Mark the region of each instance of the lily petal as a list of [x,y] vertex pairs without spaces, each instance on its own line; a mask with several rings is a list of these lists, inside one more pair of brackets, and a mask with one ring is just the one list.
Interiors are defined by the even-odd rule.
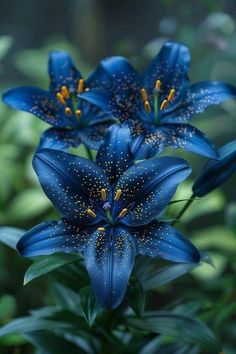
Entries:
[[97,164],[101,167],[108,177],[112,184],[121,176],[123,172],[129,168],[133,163],[133,156],[130,149],[131,135],[129,128],[118,126],[120,125],[112,125],[108,130],[106,138],[99,149],[97,155]]
[[175,148],[179,148],[196,153],[197,154],[210,158],[217,159],[218,155],[217,151],[214,145],[210,141],[207,136],[200,131],[196,128],[188,124],[163,124],[162,127],[163,133],[167,135],[168,139],[167,140],[167,145],[171,146]]
[[62,150],[62,151],[66,150],[70,147],[77,147],[81,144],[81,140],[78,134],[78,131],[74,130],[64,129],[55,128],[51,128],[47,130],[41,135],[41,136],[39,145],[37,149],[37,151],[43,148],[48,148],[58,150]]
[[190,57],[189,51],[187,47],[181,44],[171,41],[167,41],[162,47],[159,53],[151,62],[148,66],[144,73],[143,78],[143,85],[148,91],[151,95],[155,87],[156,80],[161,80],[161,90],[159,98],[162,102],[169,94],[171,88],[175,89],[175,93],[174,100],[168,105],[172,108],[181,100],[186,93],[189,86],[189,81],[187,73],[189,69]]
[[82,229],[69,223],[68,221],[62,219],[58,221],[50,221],[41,223],[24,234],[17,244],[17,249],[21,255],[27,257],[31,257],[43,255],[49,255],[58,252],[68,253],[75,252],[81,252],[86,247],[89,242],[89,237],[91,230]]
[[44,121],[56,127],[66,127],[71,124],[68,124],[68,119],[65,115],[63,107],[59,105],[55,98],[49,92],[39,88],[35,87],[20,87],[6,90],[3,95],[3,101],[11,107],[23,111],[28,112],[38,117]]
[[49,55],[49,60],[48,71],[51,79],[50,86],[50,90],[57,92],[61,92],[61,87],[65,85],[71,93],[77,90],[78,81],[81,77],[80,72],[76,68],[69,54],[63,51],[52,51]]
[[100,212],[95,217],[91,217],[86,210],[96,208],[101,211],[104,203],[101,198],[101,190],[105,188],[107,196],[108,203],[111,198],[111,193],[110,184],[106,175],[99,167],[89,160],[60,151],[48,149],[42,149],[36,153],[33,162],[33,166],[45,193],[63,217],[76,224],[93,224],[98,222],[101,218]]
[[236,140],[234,140],[222,147],[219,151],[219,160],[215,161],[216,160],[208,160],[202,169],[199,176],[195,182],[193,186],[193,191],[196,196],[201,197],[209,193],[216,188],[223,184],[236,170]]
[[137,245],[137,252],[143,255],[153,257],[160,257],[167,260],[174,262],[193,263],[199,263],[201,257],[199,252],[195,246],[185,237],[177,230],[166,223],[155,221],[138,229],[131,231],[132,235],[136,241]]
[[108,228],[105,233],[97,232],[93,233],[92,237],[92,241],[83,253],[87,270],[91,279],[93,288],[99,305],[104,308],[115,308],[120,304],[124,296],[133,266],[136,253],[135,243],[127,230],[122,228],[116,228],[112,230]]
[[173,196],[180,182],[187,178],[191,171],[191,169],[186,161],[180,158],[168,157],[162,157],[158,158],[154,158],[144,162],[142,162],[131,167],[123,173],[114,190],[122,189],[122,195],[119,201],[121,203],[121,207],[130,209],[126,216],[120,220],[127,225],[142,225],[148,223],[161,213]]

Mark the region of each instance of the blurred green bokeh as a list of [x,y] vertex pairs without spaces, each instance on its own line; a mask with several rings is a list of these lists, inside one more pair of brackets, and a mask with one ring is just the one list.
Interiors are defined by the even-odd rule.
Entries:
[[[191,82],[212,79],[225,81],[236,85],[236,9],[233,1],[187,1],[165,0],[138,2],[133,0],[125,1],[67,1],[59,0],[55,2],[39,1],[34,2],[10,0],[0,2],[0,26],[2,35],[0,39],[0,87],[1,93],[8,87],[20,85],[32,85],[47,88],[48,83],[47,70],[47,62],[48,52],[53,49],[66,49],[74,58],[78,67],[85,76],[96,66],[102,57],[114,54],[127,55],[140,71],[152,57],[157,54],[164,40],[171,38],[183,42],[189,46],[192,58],[190,76]],[[236,193],[234,176],[219,190],[213,192],[203,200],[195,201],[183,218],[183,224],[179,226],[201,250],[208,251],[215,263],[214,269],[207,265],[202,266],[175,282],[162,287],[148,297],[146,307],[154,310],[179,298],[191,301],[198,300],[202,302],[200,315],[221,339],[227,354],[235,354],[236,320]],[[41,189],[32,169],[31,161],[41,133],[47,128],[47,124],[28,114],[12,110],[0,102],[0,224],[27,229],[44,220],[57,217],[50,204]],[[22,287],[24,273],[29,262],[22,259],[10,249],[0,244],[0,326],[14,318],[26,314],[30,310],[51,302],[45,279],[41,279]],[[236,138],[236,102],[229,101],[218,107],[212,107],[194,119],[194,124],[206,133],[218,147],[231,140]],[[0,339],[0,353],[26,354],[33,352],[21,336],[16,335],[8,338]],[[169,149],[165,153],[182,156],[189,160],[193,168],[192,182],[204,162],[204,158]],[[175,199],[189,198],[191,192],[191,181],[187,181],[177,193]],[[181,202],[169,206],[167,218],[173,218],[181,206]],[[80,153],[85,155],[85,151],[81,148]]]

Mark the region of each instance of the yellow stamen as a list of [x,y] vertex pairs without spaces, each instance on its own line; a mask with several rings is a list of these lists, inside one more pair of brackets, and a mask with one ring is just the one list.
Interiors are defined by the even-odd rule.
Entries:
[[148,101],[148,98],[147,93],[145,88],[142,88],[140,91],[143,101],[143,102]]
[[122,190],[120,189],[118,189],[115,194],[114,200],[117,201],[119,200],[122,194]]
[[77,90],[79,94],[83,92],[84,90],[84,80],[82,79],[80,79],[78,83],[78,87]]
[[70,108],[68,107],[66,107],[65,110],[65,112],[67,116],[71,116],[72,114],[72,112]]
[[146,112],[149,113],[151,112],[151,107],[149,102],[147,101],[144,102],[144,107]]
[[101,197],[102,201],[106,201],[107,195],[106,194],[106,190],[105,189],[101,189],[100,194],[101,192]]
[[66,99],[68,99],[70,96],[69,92],[66,86],[65,85],[61,87],[61,92],[62,96]]
[[88,215],[94,218],[96,218],[96,215],[93,210],[89,209],[86,210],[88,211],[86,211]]
[[161,86],[161,81],[160,80],[156,80],[155,88],[158,92],[160,90]]
[[56,96],[58,100],[61,104],[65,104],[65,100],[62,94],[63,93],[58,92],[56,95]]
[[122,218],[127,214],[128,210],[129,209],[125,208],[123,209],[122,209],[118,216],[120,217],[118,218]]
[[165,99],[161,104],[160,109],[161,110],[165,109],[168,103],[169,102]]
[[99,227],[97,230],[100,232],[104,232],[105,230],[105,228],[103,227]]
[[172,101],[174,97],[175,93],[175,89],[171,89],[167,99],[168,101]]
[[82,113],[82,111],[78,109],[79,110],[75,110],[77,111],[75,112],[78,119],[81,117]]

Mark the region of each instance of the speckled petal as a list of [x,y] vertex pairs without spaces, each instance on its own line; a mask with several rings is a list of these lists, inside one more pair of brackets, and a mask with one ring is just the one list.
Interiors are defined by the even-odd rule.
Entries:
[[120,125],[112,125],[108,130],[106,138],[99,149],[97,155],[97,164],[101,167],[108,177],[111,183],[115,183],[125,170],[127,170],[133,163],[133,156],[130,149],[131,136],[129,128],[118,126]]
[[216,159],[218,156],[217,151],[214,145],[210,141],[207,136],[200,131],[196,128],[188,124],[163,124],[162,127],[163,134],[166,134],[167,138],[167,145],[171,146],[175,148],[179,148],[196,153],[203,156],[210,158]]
[[[43,149],[36,153],[33,161],[33,165],[43,189],[45,193],[59,212],[67,219],[76,224],[90,224],[97,223],[101,218],[101,211],[104,203],[101,198],[101,189],[106,189],[107,201],[110,201],[111,195],[110,184],[107,177],[99,167],[89,160],[82,158],[60,151],[48,149]],[[87,209],[93,210],[96,215],[95,219],[87,214]]]
[[236,170],[236,140],[234,140],[222,147],[219,151],[219,160],[208,160],[202,169],[199,176],[195,182],[193,187],[193,191],[196,196],[201,197],[209,193],[216,188],[223,184]]
[[154,221],[154,222],[139,228],[139,229],[131,231],[133,237],[137,244],[137,252],[143,255],[154,257],[160,257],[167,260],[174,262],[194,263],[198,263],[200,260],[200,254],[196,247],[185,237],[177,230],[166,223]]
[[49,255],[58,252],[70,253],[73,252],[81,252],[89,243],[91,230],[82,229],[69,223],[68,221],[62,219],[59,221],[50,221],[41,223],[24,234],[17,244],[17,249],[21,255],[27,257],[31,257],[43,255]]
[[119,202],[121,204],[121,208],[126,208],[130,209],[126,216],[120,221],[128,225],[144,225],[152,220],[161,213],[173,196],[180,182],[187,178],[191,171],[191,169],[186,161],[180,158],[168,157],[161,157],[159,158],[154,158],[144,162],[142,162],[131,167],[123,174],[116,185],[115,190],[122,189],[122,195]]
[[80,145],[81,141],[78,131],[74,130],[64,129],[55,128],[51,128],[47,130],[41,135],[41,137],[40,142],[37,151],[43,148],[48,148],[52,149],[61,150],[63,151],[68,149],[70,147],[77,147]]
[[64,108],[57,102],[55,97],[48,92],[42,89],[35,87],[17,87],[19,88],[8,89],[3,95],[3,101],[7,104],[13,108],[23,111],[31,113],[46,122],[56,127],[65,127],[70,126],[70,122],[66,116],[64,112]]
[[143,87],[147,88],[150,95],[155,87],[156,80],[160,80],[161,84],[160,101],[162,101],[169,95],[170,89],[175,88],[175,93],[174,100],[169,104],[168,109],[169,107],[173,108],[183,97],[185,95],[189,85],[189,81],[187,73],[189,68],[190,58],[189,51],[187,47],[181,44],[171,41],[165,42],[159,53],[152,61],[148,66],[144,73],[143,78]]
[[123,299],[127,286],[128,281],[132,270],[136,253],[135,243],[127,230],[122,228],[117,228],[113,229],[108,229],[104,232],[95,232],[92,236],[92,241],[83,253],[86,265],[98,303],[102,308],[114,308],[118,306]]
[[56,92],[60,92],[63,85],[67,86],[67,87],[70,92],[74,92],[76,89],[78,84],[78,80],[81,78],[81,74],[76,68],[69,54],[63,51],[52,51],[49,55],[49,59],[48,70],[50,77],[51,81],[50,86],[50,90]]
[[113,122],[113,121],[107,119],[101,120],[97,119],[97,123],[95,118],[93,121],[91,118],[91,122],[86,126],[79,130],[79,136],[81,140],[81,142],[91,149],[98,150],[102,142],[106,135],[106,133],[109,127]]

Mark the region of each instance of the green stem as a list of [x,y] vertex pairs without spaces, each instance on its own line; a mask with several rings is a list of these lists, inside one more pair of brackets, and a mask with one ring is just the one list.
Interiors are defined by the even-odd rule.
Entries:
[[85,149],[88,157],[92,162],[93,160],[93,156],[91,150],[84,144]]
[[154,95],[154,124],[157,125],[158,123],[158,95],[156,92]]
[[186,211],[190,206],[195,199],[195,197],[194,193],[193,193],[190,198],[185,204],[181,210],[180,210],[172,224],[173,227],[176,223],[177,222],[179,221]]
[[107,218],[111,226],[115,225],[114,224],[114,221],[111,214],[109,209],[105,211]]

